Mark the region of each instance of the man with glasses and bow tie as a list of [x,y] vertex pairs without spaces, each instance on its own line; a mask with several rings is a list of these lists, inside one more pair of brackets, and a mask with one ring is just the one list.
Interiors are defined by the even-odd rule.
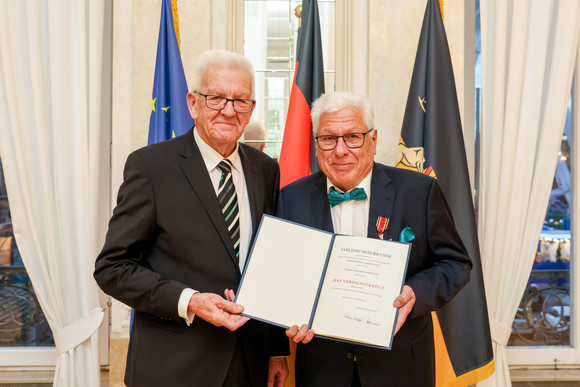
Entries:
[[184,135],[137,150],[128,157],[116,207],[110,222],[105,244],[96,262],[94,276],[101,288],[108,294],[133,308],[135,312],[128,354],[125,383],[130,386],[283,386],[288,373],[285,357],[288,351],[288,340],[281,329],[240,316],[243,307],[234,303],[233,289],[237,289],[251,242],[263,214],[274,212],[279,192],[279,169],[277,163],[262,152],[238,142],[255,106],[253,66],[244,56],[224,51],[207,51],[198,58],[191,91],[187,96],[188,109],[197,124]]
[[371,105],[367,100],[352,93],[337,92],[323,95],[313,103],[311,110],[313,132],[316,142],[316,155],[321,171],[292,183],[281,190],[278,205],[277,215],[283,218],[330,232],[390,240],[400,240],[412,243],[404,287],[401,294],[393,301],[393,307],[399,308],[396,330],[391,351],[321,338],[313,338],[315,332],[307,329],[307,325],[294,326],[286,332],[298,344],[296,358],[296,386],[364,386],[435,386],[435,368],[432,321],[430,312],[442,308],[468,281],[472,263],[457,232],[446,202],[436,180],[416,172],[389,167],[375,162],[377,138]]

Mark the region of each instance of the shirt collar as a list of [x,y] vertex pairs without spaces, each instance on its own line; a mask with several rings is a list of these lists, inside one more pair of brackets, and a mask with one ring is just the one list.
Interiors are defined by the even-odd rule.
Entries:
[[[200,136],[195,127],[193,133],[196,144],[197,144],[203,159],[209,172],[213,171],[217,166],[224,158],[222,155],[205,142]],[[241,160],[239,154],[239,145],[236,141],[236,146],[234,150],[231,155],[226,158],[232,162],[234,168],[239,172],[243,171],[242,170]]]
[[[363,188],[366,194],[367,194],[367,198],[370,197],[370,193],[372,174],[372,168],[371,170],[361,182],[350,190],[348,192],[352,191],[356,188]],[[334,186],[328,178],[326,179],[327,185],[327,194],[330,190],[332,186],[333,188]],[[343,193],[343,191],[337,187],[334,188],[339,192]]]

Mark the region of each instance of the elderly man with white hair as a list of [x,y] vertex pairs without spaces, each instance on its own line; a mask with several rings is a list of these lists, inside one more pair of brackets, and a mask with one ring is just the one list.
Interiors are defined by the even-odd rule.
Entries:
[[336,233],[391,240],[411,241],[412,245],[402,295],[388,302],[399,309],[395,335],[390,351],[357,344],[314,337],[315,332],[297,324],[287,331],[287,335],[297,342],[296,371],[297,386],[414,386],[435,386],[435,363],[431,312],[444,306],[468,281],[472,264],[457,232],[450,212],[442,192],[434,178],[412,171],[393,168],[374,162],[377,140],[377,130],[374,124],[372,108],[368,100],[351,93],[338,92],[323,95],[313,103],[311,112],[317,157],[321,171],[284,187],[280,193],[277,215],[295,222]]
[[116,206],[110,222],[105,244],[96,261],[94,276],[100,287],[108,294],[135,309],[135,314],[130,341],[125,378],[126,386],[214,386],[283,386],[288,373],[285,359],[288,343],[283,331],[240,315],[244,307],[233,302],[233,289],[237,289],[250,245],[262,215],[275,211],[279,188],[279,168],[275,161],[261,152],[238,141],[254,110],[254,73],[251,63],[244,56],[224,51],[208,51],[198,58],[191,92],[186,96],[189,110],[197,125],[184,135],[139,149],[128,156]]

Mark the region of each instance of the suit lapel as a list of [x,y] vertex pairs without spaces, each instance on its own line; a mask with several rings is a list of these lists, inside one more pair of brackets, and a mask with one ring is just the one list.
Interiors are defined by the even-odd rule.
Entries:
[[201,154],[197,145],[194,140],[193,131],[189,131],[184,137],[184,146],[182,152],[180,153],[181,159],[179,163],[181,169],[192,188],[202,204],[228,251],[233,264],[238,267],[235,261],[235,255],[231,238],[229,233],[210,178]]
[[[376,224],[379,217],[391,219],[394,203],[396,191],[394,185],[388,175],[386,170],[375,164],[371,181],[371,196],[369,213],[368,234],[368,238],[379,238]],[[385,241],[393,238],[391,231],[392,227],[389,226],[385,232],[384,237]]]
[[324,174],[320,173],[320,177],[316,181],[311,196],[313,223],[316,228],[330,232],[334,232],[331,215],[330,206],[327,199],[326,178]]
[[252,236],[256,234],[259,223],[261,220],[259,216],[258,205],[257,201],[259,196],[256,191],[257,191],[259,184],[256,165],[251,162],[244,148],[240,145],[239,152],[243,168],[246,185],[248,199],[249,199],[252,227]]

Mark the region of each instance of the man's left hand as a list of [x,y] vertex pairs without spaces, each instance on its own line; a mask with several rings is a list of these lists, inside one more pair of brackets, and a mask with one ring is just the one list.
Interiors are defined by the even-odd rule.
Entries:
[[416,301],[416,297],[414,292],[410,286],[404,285],[402,292],[394,301],[393,306],[399,308],[398,316],[395,330],[395,334],[397,333],[405,321],[406,321],[407,317],[412,310]]
[[269,360],[268,381],[267,384],[268,387],[284,387],[287,378],[289,374],[289,372],[286,357],[271,357]]

